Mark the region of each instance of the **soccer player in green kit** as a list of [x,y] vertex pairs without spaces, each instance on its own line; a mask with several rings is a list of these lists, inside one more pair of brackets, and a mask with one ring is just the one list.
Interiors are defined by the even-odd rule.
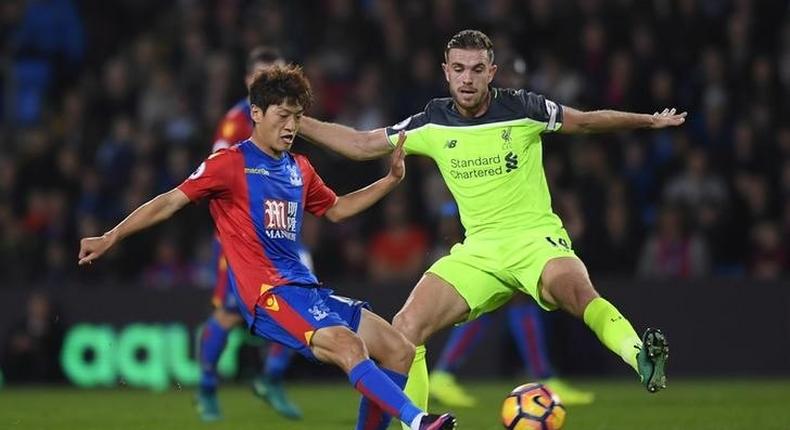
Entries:
[[[458,206],[467,237],[426,271],[393,321],[393,325],[417,346],[422,345],[434,333],[453,324],[469,320],[500,307],[516,292],[528,293],[546,311],[560,308],[584,320],[605,346],[617,354],[636,371],[648,392],[655,392],[666,387],[665,367],[669,347],[661,331],[648,328],[641,339],[626,318],[594,289],[584,264],[574,253],[570,240],[559,217],[554,213],[542,163],[542,133],[553,132],[580,134],[646,128],[674,127],[684,123],[686,114],[667,109],[651,115],[607,110],[584,112],[560,105],[540,95],[521,89],[503,89],[489,87],[497,70],[491,40],[479,30],[465,30],[453,36],[446,46],[443,68],[451,97],[431,100],[423,111],[391,127],[369,131],[358,130],[305,117],[299,133],[309,140],[353,159],[370,159],[384,156],[392,151],[400,129],[407,132],[406,153],[430,157],[435,161]],[[427,403],[427,372],[423,347],[419,347],[406,390],[418,405]]]

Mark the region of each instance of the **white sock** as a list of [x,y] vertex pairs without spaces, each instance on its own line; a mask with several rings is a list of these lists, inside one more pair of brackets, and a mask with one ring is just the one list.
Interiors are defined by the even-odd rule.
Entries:
[[427,415],[427,413],[422,413],[418,415],[417,415],[411,423],[410,426],[411,430],[418,430],[420,429],[420,425],[423,417]]

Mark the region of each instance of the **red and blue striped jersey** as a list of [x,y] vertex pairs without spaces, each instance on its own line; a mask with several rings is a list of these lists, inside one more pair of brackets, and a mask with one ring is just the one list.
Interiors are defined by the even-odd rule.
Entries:
[[[251,108],[249,99],[245,97],[237,102],[223,117],[216,130],[211,152],[215,152],[232,146],[249,138],[253,128],[253,123],[251,119]],[[225,308],[228,303],[230,283],[225,255],[217,237],[215,242],[216,254],[215,265],[217,272],[216,281],[212,299],[214,306]]]
[[209,199],[209,208],[232,273],[231,283],[244,307],[242,312],[249,322],[259,296],[272,287],[289,284],[313,285],[318,283],[317,278],[304,264],[300,258],[300,232],[305,210],[314,215],[321,216],[336,203],[337,196],[321,179],[304,155],[286,153],[278,160],[265,153],[249,139],[228,149],[218,151],[207,158],[188,179],[178,187],[191,200]]

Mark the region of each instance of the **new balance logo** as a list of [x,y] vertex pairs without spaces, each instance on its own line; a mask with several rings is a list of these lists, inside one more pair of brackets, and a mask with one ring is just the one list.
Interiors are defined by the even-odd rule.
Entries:
[[509,172],[518,168],[518,155],[515,154],[511,152],[509,152],[505,157],[505,162],[506,172]]
[[457,143],[458,143],[456,139],[451,139],[453,140],[447,140],[446,144],[443,146],[446,148],[451,149],[456,147]]

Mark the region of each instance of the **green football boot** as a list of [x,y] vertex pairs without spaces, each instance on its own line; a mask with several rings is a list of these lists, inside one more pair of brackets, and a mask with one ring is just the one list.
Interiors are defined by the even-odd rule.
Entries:
[[645,332],[642,338],[642,345],[637,354],[638,369],[642,382],[650,393],[654,393],[662,389],[666,389],[666,377],[665,368],[669,353],[669,346],[665,336],[659,329],[648,328]]
[[199,416],[203,422],[214,422],[222,419],[222,415],[220,411],[219,404],[215,393],[201,390],[197,395],[195,399],[195,406]]
[[451,373],[444,371],[435,371],[430,373],[429,382],[429,392],[432,397],[444,405],[452,407],[472,407],[476,405],[477,401],[472,395],[468,394],[464,388],[457,382],[455,376]]
[[594,401],[595,397],[594,393],[581,390],[572,386],[562,379],[555,377],[553,377],[539,381],[556,394],[566,406],[579,405],[586,405],[590,404]]
[[266,401],[276,412],[285,417],[292,420],[301,420],[303,415],[299,408],[289,400],[286,394],[282,383],[270,381],[263,377],[258,377],[253,380],[253,390],[255,395]]

